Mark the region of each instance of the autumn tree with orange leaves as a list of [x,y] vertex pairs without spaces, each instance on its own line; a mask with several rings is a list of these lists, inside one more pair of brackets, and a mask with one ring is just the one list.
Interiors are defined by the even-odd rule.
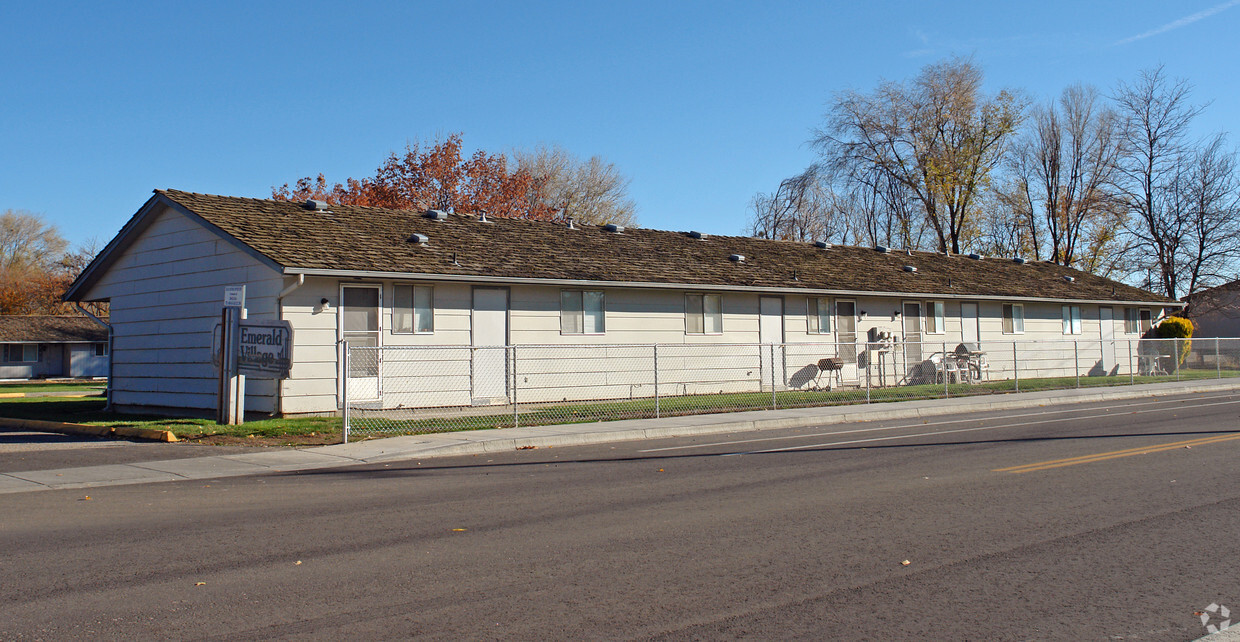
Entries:
[[427,147],[415,142],[407,145],[403,155],[392,153],[376,171],[374,176],[329,185],[323,174],[301,178],[291,187],[287,183],[272,190],[272,197],[279,200],[323,200],[337,204],[382,207],[420,211],[434,209],[467,213],[485,213],[492,216],[543,220],[555,220],[557,211],[532,199],[529,195],[538,193],[538,180],[527,170],[509,171],[507,158],[502,154],[489,154],[481,150],[466,158],[462,156],[462,134],[457,133]]

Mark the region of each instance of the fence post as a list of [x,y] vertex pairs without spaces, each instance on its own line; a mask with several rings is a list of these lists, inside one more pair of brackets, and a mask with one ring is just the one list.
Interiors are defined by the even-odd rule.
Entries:
[[349,397],[349,392],[348,388],[350,360],[348,340],[342,340],[343,358],[343,366],[342,405],[343,443],[348,443],[350,430]]
[[1079,358],[1079,341],[1075,339],[1073,340],[1074,350],[1074,368],[1076,383],[1076,388],[1079,389],[1080,385]]
[[[865,375],[866,387],[866,402],[867,404],[871,403],[871,382],[872,374],[871,369],[873,356],[877,351],[869,350],[869,343],[867,343],[865,352],[864,352],[866,359],[866,371]],[[836,349],[836,354],[839,355],[839,345],[837,342]]]
[[949,398],[950,396],[948,384],[949,376],[947,365],[947,361],[948,357],[946,349],[946,343],[945,341],[941,343],[942,353],[942,366],[944,382],[944,390],[945,398]]
[[1221,380],[1221,365],[1220,350],[1219,345],[1220,339],[1217,337],[1215,337],[1215,349],[1216,365],[1217,377]]
[[1135,385],[1135,371],[1133,361],[1133,352],[1132,348],[1133,346],[1132,339],[1127,339],[1128,353],[1128,362],[1130,373],[1130,385]]
[[658,356],[658,344],[653,344],[653,365],[655,408],[656,418],[660,418],[660,406],[659,383]]
[[1173,353],[1172,357],[1175,365],[1175,370],[1176,382],[1180,381],[1180,351],[1179,344],[1181,341],[1180,337],[1173,339]]
[[775,368],[776,364],[775,359],[775,345],[773,342],[770,346],[770,369],[771,375],[770,379],[771,385],[772,405],[772,409],[778,409],[777,402],[775,382]]
[[1013,344],[1013,367],[1015,387],[1015,392],[1019,392],[1019,375],[1018,352],[1017,343],[1014,339]]
[[516,350],[516,346],[510,346],[511,358],[510,360],[512,372],[512,391],[513,413],[514,428],[519,427],[518,385]]

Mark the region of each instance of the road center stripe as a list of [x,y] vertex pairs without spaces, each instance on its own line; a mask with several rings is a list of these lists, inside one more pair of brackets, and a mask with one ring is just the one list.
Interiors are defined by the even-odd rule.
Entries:
[[1056,468],[1126,457],[1167,451],[1200,445],[1204,445],[1226,441],[1240,439],[1240,433],[1233,433],[1224,435],[1145,446],[1057,460],[1052,460],[1011,467],[996,469],[992,472],[1002,472],[1019,473],[1034,472]]

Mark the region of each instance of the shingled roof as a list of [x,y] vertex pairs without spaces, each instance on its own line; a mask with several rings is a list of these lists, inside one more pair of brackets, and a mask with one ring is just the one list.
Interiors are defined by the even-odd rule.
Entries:
[[89,318],[80,316],[20,316],[0,315],[0,343],[99,343],[106,342],[108,338],[107,330]]
[[[353,272],[442,276],[475,280],[581,281],[621,285],[665,285],[780,291],[883,293],[933,296],[1155,303],[1177,305],[1170,299],[1102,277],[1043,262],[1016,263],[1010,258],[971,258],[932,252],[881,251],[851,246],[818,247],[810,243],[709,235],[697,238],[683,232],[628,228],[618,233],[590,224],[571,229],[560,223],[493,218],[486,222],[473,215],[452,214],[440,222],[411,211],[332,205],[328,211],[315,211],[295,202],[208,195],[172,190],[156,190],[157,195],[243,244],[287,274]],[[409,240],[414,233],[429,237],[424,245]]]

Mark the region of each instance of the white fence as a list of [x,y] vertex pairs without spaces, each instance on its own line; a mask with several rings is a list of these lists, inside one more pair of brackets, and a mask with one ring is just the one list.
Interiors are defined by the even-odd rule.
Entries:
[[347,376],[344,386],[345,433],[442,431],[774,408],[873,402],[1185,379],[1240,376],[1240,339],[1189,339],[994,341],[979,345],[926,341],[920,342],[733,344],[697,344],[390,347],[345,347]]

